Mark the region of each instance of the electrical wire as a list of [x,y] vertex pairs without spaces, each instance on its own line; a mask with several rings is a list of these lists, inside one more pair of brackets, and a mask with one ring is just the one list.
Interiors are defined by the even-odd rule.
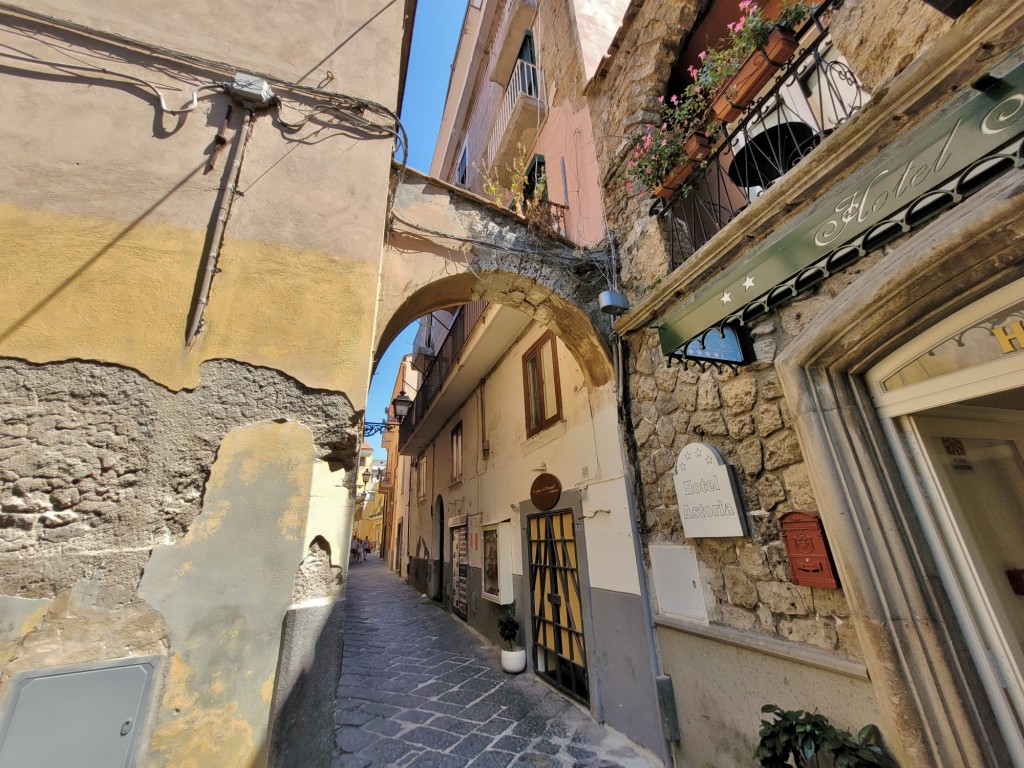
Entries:
[[[100,73],[111,77],[115,77],[143,85],[157,97],[162,112],[169,114],[180,114],[194,111],[198,106],[199,93],[208,90],[226,91],[228,83],[206,83],[198,86],[193,89],[190,99],[185,106],[175,109],[168,107],[163,94],[158,87],[149,81],[139,77],[86,64],[75,64],[41,59],[37,57],[13,54],[0,51],[0,57],[33,64],[50,67],[62,71]],[[0,44],[0,47],[17,50],[5,44]]]
[[544,248],[531,249],[520,248],[489,240],[452,234],[417,224],[406,219],[398,212],[393,210],[392,214],[393,218],[416,231],[453,241],[482,246],[491,249],[500,254],[512,255],[520,257],[517,267],[511,271],[522,275],[522,268],[527,260],[541,263],[546,266],[563,268],[584,267],[595,269],[600,274],[598,279],[586,281],[568,271],[567,273],[577,284],[590,286],[607,279],[607,273],[603,270],[609,256],[603,251],[579,250],[573,258]]

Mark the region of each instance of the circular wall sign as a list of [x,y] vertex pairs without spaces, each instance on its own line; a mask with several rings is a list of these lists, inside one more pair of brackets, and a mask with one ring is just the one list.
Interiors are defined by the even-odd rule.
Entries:
[[548,473],[543,473],[536,478],[531,486],[530,495],[531,502],[539,511],[548,511],[556,505],[561,494],[561,484],[557,477]]

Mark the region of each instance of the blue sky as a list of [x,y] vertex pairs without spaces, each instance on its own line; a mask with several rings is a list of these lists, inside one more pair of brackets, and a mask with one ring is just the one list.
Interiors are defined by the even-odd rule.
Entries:
[[[418,0],[401,117],[409,137],[409,165],[417,170],[428,173],[444,106],[451,66],[466,7],[466,0]],[[382,421],[389,401],[401,357],[410,351],[415,332],[414,325],[399,335],[386,351],[371,382],[365,417],[367,421]],[[380,436],[367,439],[375,449],[375,457],[383,458],[387,455],[380,447]]]

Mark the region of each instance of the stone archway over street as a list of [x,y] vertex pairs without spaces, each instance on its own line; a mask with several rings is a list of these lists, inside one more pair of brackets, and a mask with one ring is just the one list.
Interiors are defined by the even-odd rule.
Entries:
[[600,387],[611,381],[613,369],[606,342],[611,332],[610,321],[598,310],[597,295],[607,289],[611,266],[611,249],[584,251],[554,233],[546,233],[516,215],[466,191],[408,170],[397,178],[393,213],[383,254],[375,361],[404,327],[429,312],[480,299],[502,304],[531,316],[561,338],[580,365],[590,387]]

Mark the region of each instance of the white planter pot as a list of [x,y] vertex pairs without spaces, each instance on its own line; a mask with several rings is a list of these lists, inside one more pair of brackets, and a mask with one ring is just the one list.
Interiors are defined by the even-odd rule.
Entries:
[[506,673],[515,674],[523,672],[526,667],[526,652],[524,649],[513,650],[513,651],[501,650],[501,664],[502,668]]

